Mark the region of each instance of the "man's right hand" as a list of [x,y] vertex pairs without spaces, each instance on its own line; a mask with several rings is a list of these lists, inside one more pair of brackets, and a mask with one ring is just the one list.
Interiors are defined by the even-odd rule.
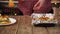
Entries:
[[40,6],[39,8],[40,4],[40,1],[39,1],[34,5],[33,10],[37,11],[38,9],[39,11]]

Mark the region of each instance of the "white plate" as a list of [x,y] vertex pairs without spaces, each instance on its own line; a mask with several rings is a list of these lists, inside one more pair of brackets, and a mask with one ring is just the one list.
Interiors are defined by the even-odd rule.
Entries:
[[0,24],[1,25],[10,25],[16,23],[16,19],[12,18],[9,18],[9,19],[11,23],[7,24]]

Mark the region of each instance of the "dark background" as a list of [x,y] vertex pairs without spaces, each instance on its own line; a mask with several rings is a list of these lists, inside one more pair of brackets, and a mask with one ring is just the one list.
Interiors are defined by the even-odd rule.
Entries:
[[[8,6],[8,2],[4,3],[6,2],[0,2],[0,13],[10,15],[14,15],[16,12],[17,15],[21,15],[22,13],[17,7],[9,8]],[[55,4],[53,3],[52,2],[52,7],[60,8],[58,7],[60,7],[60,3]],[[1,1],[10,1],[8,0],[0,0]],[[18,3],[14,3],[15,5],[16,7]],[[51,0],[54,1],[59,1],[57,0]],[[13,0],[16,1],[18,0]],[[12,14],[11,12],[12,10]]]

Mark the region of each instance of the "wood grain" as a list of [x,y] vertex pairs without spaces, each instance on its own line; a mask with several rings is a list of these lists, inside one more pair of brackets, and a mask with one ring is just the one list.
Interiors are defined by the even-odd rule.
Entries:
[[48,34],[48,32],[46,28],[44,27],[33,27],[33,34]]
[[49,33],[50,34],[60,34],[60,27],[49,27],[51,28],[47,28]]
[[18,29],[18,33],[16,34],[32,34],[32,29],[31,22],[31,18],[28,16],[23,16],[25,17],[21,16],[19,20],[20,20],[19,23]]

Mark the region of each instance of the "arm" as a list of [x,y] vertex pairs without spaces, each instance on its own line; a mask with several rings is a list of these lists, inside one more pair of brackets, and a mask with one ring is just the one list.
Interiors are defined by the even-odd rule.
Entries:
[[33,10],[35,10],[35,11],[40,9],[40,7],[42,7],[45,1],[46,0],[40,0],[34,5]]

